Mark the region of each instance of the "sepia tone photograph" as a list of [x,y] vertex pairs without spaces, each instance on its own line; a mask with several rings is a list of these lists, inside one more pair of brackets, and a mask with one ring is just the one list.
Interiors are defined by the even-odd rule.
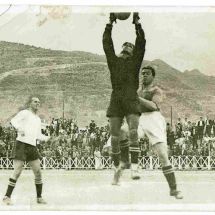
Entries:
[[0,211],[125,211],[137,212],[142,211],[175,211],[210,212],[215,211],[214,197],[215,183],[215,60],[215,6],[126,6],[94,5],[28,4],[0,4]]

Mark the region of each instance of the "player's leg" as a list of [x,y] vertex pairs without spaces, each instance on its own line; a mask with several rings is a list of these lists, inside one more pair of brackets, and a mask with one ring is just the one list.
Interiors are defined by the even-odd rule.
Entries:
[[120,143],[119,145],[120,139],[120,130],[122,125],[122,121],[124,117],[124,112],[122,103],[120,98],[117,96],[113,94],[111,96],[110,104],[107,110],[106,116],[109,118],[110,130],[111,139],[112,155],[112,160],[114,164],[115,170],[113,183],[111,184],[116,185],[120,184],[119,183],[119,179],[121,175],[122,169],[120,163]]
[[120,131],[120,146],[121,156],[121,160],[122,168],[124,165],[124,168],[128,168],[130,167],[129,154],[129,148],[128,131],[128,127],[127,123],[123,123],[123,124]]
[[129,140],[130,150],[131,158],[131,162],[132,178],[135,179],[139,179],[140,177],[138,171],[138,158],[140,150],[139,148],[138,135],[137,128],[138,130],[139,120],[139,115],[137,114],[131,114],[127,116],[126,115],[127,124],[128,122],[129,132]]
[[120,143],[121,159],[121,160],[123,164],[121,164],[125,167],[123,168],[129,168],[130,165],[129,160],[129,143],[128,139],[124,139],[126,140],[121,140]]
[[120,162],[120,130],[122,122],[122,118],[118,117],[111,117],[109,118],[110,126],[111,141],[112,151],[112,159],[115,167],[118,167]]
[[9,205],[13,204],[11,202],[11,196],[14,189],[17,181],[19,177],[21,174],[24,162],[25,161],[18,160],[14,160],[13,163],[14,169],[12,174],[10,178],[9,177],[9,182],[5,196],[3,199],[3,202],[8,205]]
[[177,189],[175,174],[168,158],[167,144],[166,127],[166,123],[164,117],[159,113],[161,112],[153,112],[142,115],[144,118],[141,119],[141,123],[142,127],[143,128],[145,133],[149,139],[149,141],[152,145],[152,149],[155,151],[158,156],[161,163],[163,172],[166,179],[168,183],[170,190],[170,196],[174,196],[178,199],[183,198],[181,194]]
[[46,202],[42,197],[42,189],[43,185],[42,180],[42,176],[40,164],[40,160],[38,158],[37,160],[29,161],[29,164],[33,171],[35,178],[35,182],[37,197],[37,203],[42,204],[46,204]]
[[112,160],[115,168],[115,172],[113,182],[112,184],[114,185],[118,185],[120,176],[121,176],[120,158],[120,130],[122,122],[122,118],[118,117],[111,117],[109,118],[110,126],[111,141],[112,153]]
[[175,175],[174,171],[171,165],[168,157],[167,148],[167,144],[162,142],[158,143],[157,143],[152,146],[154,151],[156,152],[158,156],[162,166],[163,173],[168,183],[170,190],[170,195],[173,196],[178,199],[182,199],[183,197],[181,194],[181,192],[177,190],[177,187]]

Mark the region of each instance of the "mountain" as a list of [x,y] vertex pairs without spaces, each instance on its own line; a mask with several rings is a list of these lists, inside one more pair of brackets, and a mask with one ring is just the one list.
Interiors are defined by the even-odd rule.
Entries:
[[200,75],[204,75],[197,69],[193,69],[191,70],[185,70],[184,73],[191,75],[198,75],[196,76]]
[[[95,119],[100,126],[108,122],[105,116],[105,112],[109,102],[111,90],[110,78],[105,56],[102,56],[86,52],[76,51],[71,52],[65,51],[59,51],[21,44],[2,41],[0,43],[0,120],[4,123],[25,103],[28,96],[34,94],[40,96],[42,103],[40,115],[48,121],[53,117],[62,117],[63,113],[63,103],[64,105],[64,116],[76,118],[81,126],[88,124],[91,119]],[[206,76],[198,71],[191,71],[181,72],[175,69],[160,59],[150,61],[143,61],[144,65],[153,65],[156,69],[156,81],[166,94],[166,98],[161,108],[162,112],[169,122],[170,118],[170,111],[172,106],[174,121],[179,117],[186,117],[195,120],[200,116],[210,115],[214,115],[215,97],[215,77]]]

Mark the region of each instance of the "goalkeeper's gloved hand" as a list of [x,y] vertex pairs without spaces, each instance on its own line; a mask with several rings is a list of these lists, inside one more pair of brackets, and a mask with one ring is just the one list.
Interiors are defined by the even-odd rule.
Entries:
[[110,13],[109,20],[111,25],[114,21],[116,24],[116,18],[114,13]]
[[134,12],[133,15],[133,22],[131,23],[136,24],[138,24],[138,20],[140,19],[139,14],[138,12]]

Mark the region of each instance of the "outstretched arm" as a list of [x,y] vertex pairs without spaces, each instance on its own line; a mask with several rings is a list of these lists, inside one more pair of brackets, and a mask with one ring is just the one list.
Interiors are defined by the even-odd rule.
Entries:
[[105,30],[103,34],[103,48],[107,58],[108,63],[110,62],[116,57],[114,47],[112,38],[111,34],[112,32],[113,22],[117,21],[116,20],[116,19],[113,13],[110,14],[110,19],[108,24],[106,24]]
[[142,28],[141,24],[139,22],[139,18],[140,20],[138,13],[134,13],[133,16],[133,24],[135,24],[136,36],[136,38],[134,50],[134,58],[137,62],[138,63],[141,65],[144,56],[145,50],[145,45],[146,43],[144,30]]

